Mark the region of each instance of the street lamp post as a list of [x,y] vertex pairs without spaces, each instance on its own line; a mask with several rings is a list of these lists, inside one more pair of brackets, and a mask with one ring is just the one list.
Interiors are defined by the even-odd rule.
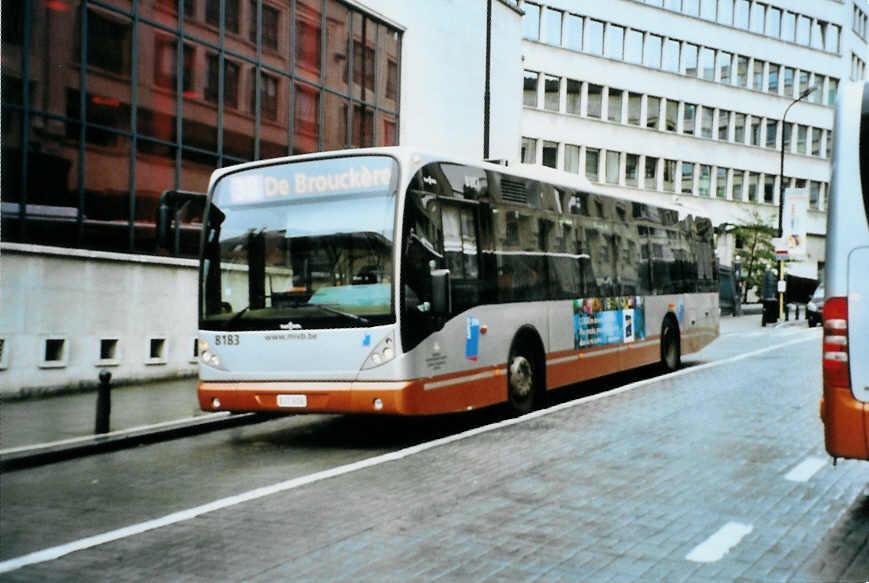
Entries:
[[[778,216],[778,237],[781,242],[783,235],[784,186],[784,170],[786,117],[791,107],[804,99],[820,87],[815,85],[806,89],[795,99],[789,104],[784,113],[782,119],[782,139],[780,159],[780,184]],[[781,283],[779,285],[779,312],[778,321],[784,321],[784,294]],[[779,259],[779,281],[784,282],[784,259]]]

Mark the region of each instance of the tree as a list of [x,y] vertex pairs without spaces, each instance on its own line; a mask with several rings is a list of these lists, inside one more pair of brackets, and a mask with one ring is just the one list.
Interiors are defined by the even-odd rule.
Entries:
[[777,234],[777,230],[769,224],[757,211],[753,210],[750,218],[745,223],[736,226],[733,232],[736,237],[736,254],[743,266],[743,302],[747,302],[748,291],[754,288],[759,295],[765,271],[775,266],[775,252],[772,240]]

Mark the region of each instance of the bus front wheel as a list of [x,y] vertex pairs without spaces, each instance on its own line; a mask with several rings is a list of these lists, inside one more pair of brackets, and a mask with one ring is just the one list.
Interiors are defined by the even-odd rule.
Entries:
[[679,334],[677,325],[670,319],[666,319],[663,325],[661,336],[661,365],[665,372],[672,372],[679,369],[681,365],[681,351]]
[[514,412],[520,415],[530,412],[535,408],[538,398],[538,389],[540,381],[540,374],[534,358],[527,351],[520,349],[510,355],[508,367],[508,392],[509,402]]

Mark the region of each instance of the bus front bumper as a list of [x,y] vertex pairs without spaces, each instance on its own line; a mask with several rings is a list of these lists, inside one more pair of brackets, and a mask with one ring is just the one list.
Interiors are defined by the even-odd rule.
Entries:
[[370,413],[407,415],[420,413],[415,396],[423,389],[419,381],[342,382],[306,381],[276,382],[256,381],[234,382],[203,382],[198,384],[198,399],[202,411],[265,412],[304,413],[313,412]]

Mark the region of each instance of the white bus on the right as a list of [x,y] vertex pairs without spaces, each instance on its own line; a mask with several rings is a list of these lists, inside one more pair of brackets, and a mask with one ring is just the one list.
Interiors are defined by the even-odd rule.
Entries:
[[835,458],[869,459],[869,83],[846,83],[840,87],[835,116],[832,182],[828,206],[825,279],[826,299],[823,311],[823,393],[820,410],[824,426],[826,450]]

